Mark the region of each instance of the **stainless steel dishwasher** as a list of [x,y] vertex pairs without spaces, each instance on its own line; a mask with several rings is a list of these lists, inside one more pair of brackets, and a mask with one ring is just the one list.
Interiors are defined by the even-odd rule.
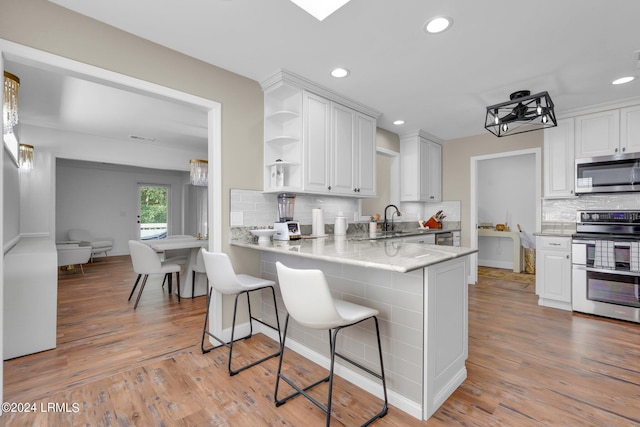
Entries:
[[452,232],[445,232],[441,233],[437,233],[436,236],[436,245],[454,246],[454,241],[453,234]]

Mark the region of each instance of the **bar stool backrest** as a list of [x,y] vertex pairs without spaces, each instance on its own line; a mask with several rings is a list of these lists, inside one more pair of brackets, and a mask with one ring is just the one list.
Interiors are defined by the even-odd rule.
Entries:
[[302,325],[314,329],[331,329],[343,324],[344,320],[336,310],[325,276],[321,270],[313,269],[294,269],[286,267],[281,262],[276,262],[279,285],[284,303],[289,315]]
[[201,250],[206,272],[210,285],[217,291],[223,294],[236,294],[244,290],[237,277],[231,262],[227,254],[223,253],[210,252],[203,248]]

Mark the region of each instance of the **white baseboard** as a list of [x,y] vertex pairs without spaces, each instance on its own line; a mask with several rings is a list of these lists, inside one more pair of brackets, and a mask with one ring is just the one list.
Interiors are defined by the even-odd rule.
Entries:
[[505,269],[509,270],[513,270],[514,266],[512,261],[487,260],[478,260],[478,265],[488,267]]
[[[433,408],[439,408],[456,390],[465,380],[467,377],[467,373],[466,366],[463,366],[451,379],[440,391],[439,393],[434,396],[433,401]],[[425,415],[425,418],[431,417],[432,413]]]

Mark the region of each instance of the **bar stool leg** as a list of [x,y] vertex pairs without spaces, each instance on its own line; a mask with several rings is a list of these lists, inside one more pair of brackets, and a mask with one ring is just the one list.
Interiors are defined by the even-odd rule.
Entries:
[[[208,335],[229,349],[228,369],[230,376],[234,376],[240,372],[281,354],[281,346],[279,346],[278,351],[237,369],[232,369],[232,365],[233,343],[241,340],[251,338],[253,331],[252,320],[255,320],[277,331],[280,342],[281,333],[280,326],[278,317],[277,306],[274,306],[276,314],[277,324],[277,329],[259,319],[253,317],[251,312],[250,301],[248,304],[249,311],[250,333],[247,335],[239,338],[235,338],[235,331],[237,312],[237,307],[238,299],[242,294],[246,294],[248,302],[250,300],[250,292],[265,289],[265,288],[254,289],[249,291],[243,291],[236,294],[235,298],[232,325],[231,338],[228,343],[213,335],[207,328],[207,323],[209,318],[211,298],[212,298],[213,287],[210,287],[207,297],[207,306],[201,344],[201,349],[203,354],[209,352],[215,348],[215,346],[205,347],[205,338]],[[274,304],[275,302],[275,294],[273,287],[269,286],[273,292]]]
[[[330,367],[328,376],[317,381],[310,385],[303,388],[300,387],[282,373],[282,365],[284,357],[284,352],[289,319],[289,314],[287,314],[281,348],[274,395],[274,401],[277,408],[292,398],[301,394],[321,409],[326,413],[326,426],[329,427],[331,419],[332,395],[334,375],[335,361],[336,356],[358,368],[381,380],[383,389],[384,403],[381,410],[362,425],[363,427],[369,425],[378,419],[384,417],[388,412],[388,400],[382,355],[382,351],[378,320],[376,316],[371,317],[375,323],[379,357],[380,361],[380,373],[375,372],[359,363],[340,354],[336,351],[337,337],[340,330],[356,324],[348,325],[329,330],[330,346]],[[329,381],[327,401],[326,406],[305,392],[310,389],[326,381]],[[279,383],[281,379],[294,388],[295,392],[279,400],[278,395]]]

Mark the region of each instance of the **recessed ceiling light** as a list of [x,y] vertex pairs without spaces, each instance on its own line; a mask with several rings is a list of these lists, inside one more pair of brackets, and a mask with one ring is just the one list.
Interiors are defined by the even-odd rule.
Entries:
[[392,123],[395,125],[402,125],[406,122],[403,120],[397,120]]
[[335,69],[331,71],[331,75],[336,78],[343,78],[349,75],[350,71],[344,68],[335,68]]
[[624,84],[629,82],[635,79],[636,78],[632,76],[629,76],[625,77],[619,78],[613,81],[612,84],[615,85]]
[[440,17],[435,17],[431,19],[425,24],[424,29],[427,33],[434,34],[443,32],[451,26],[453,22],[451,18],[442,16],[438,16]]

